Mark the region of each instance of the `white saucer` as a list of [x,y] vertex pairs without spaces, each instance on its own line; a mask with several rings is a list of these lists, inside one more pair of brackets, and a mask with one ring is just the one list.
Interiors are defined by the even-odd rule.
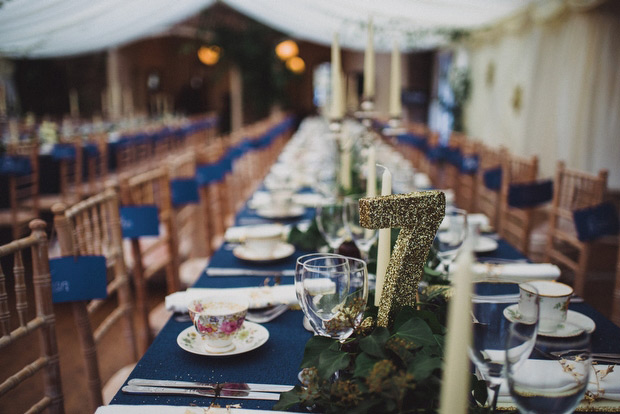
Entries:
[[[589,333],[592,333],[596,328],[595,322],[587,316],[572,310],[568,310],[567,315],[567,322],[582,328],[582,330],[577,330],[569,328],[564,325],[554,332],[538,332],[539,335],[549,337],[558,337],[558,338],[575,336],[580,334],[584,330]],[[505,308],[503,312],[504,316],[509,320],[513,322],[519,319],[518,303]]]
[[260,255],[243,245],[236,246],[233,250],[233,255],[241,260],[257,262],[266,262],[284,259],[290,256],[295,252],[295,248],[292,244],[281,242],[275,248],[270,255],[266,256]]
[[491,252],[497,250],[498,246],[498,242],[492,238],[488,237],[480,236],[478,239],[474,248],[474,251],[477,253]]
[[197,333],[193,325],[187,328],[180,333],[177,338],[177,344],[185,351],[199,355],[212,356],[226,356],[235,355],[251,351],[261,346],[266,343],[269,337],[269,332],[264,326],[247,321],[245,321],[242,327],[234,336],[232,341],[234,346],[232,350],[225,352],[221,352],[217,353],[208,351],[205,347],[205,341],[200,334]]
[[305,212],[305,208],[302,206],[292,206],[286,211],[282,211],[274,208],[270,206],[266,206],[256,210],[256,214],[260,217],[270,219],[283,219],[296,218],[302,216]]

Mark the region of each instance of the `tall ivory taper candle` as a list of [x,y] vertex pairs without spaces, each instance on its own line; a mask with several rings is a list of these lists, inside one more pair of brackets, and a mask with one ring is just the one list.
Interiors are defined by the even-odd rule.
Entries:
[[389,106],[389,116],[393,119],[399,119],[402,113],[401,94],[401,64],[400,51],[397,43],[395,41],[391,58],[391,66]]
[[376,150],[373,144],[368,150],[367,167],[366,197],[375,197],[376,195]]
[[459,270],[453,279],[454,292],[448,305],[447,328],[445,347],[445,354],[442,384],[441,388],[439,414],[464,414],[468,412],[468,400],[470,392],[470,361],[468,355],[468,348],[472,340],[471,298],[473,273],[472,274],[473,256],[469,242],[458,259],[455,267]]
[[[376,274],[375,302],[375,306],[379,306],[381,296],[385,277],[391,254],[391,231],[390,227],[385,229],[379,229]],[[381,194],[382,196],[391,195],[392,189],[392,177],[390,171],[384,167],[384,171],[382,175],[382,189]]]
[[342,110],[344,106],[342,93],[341,56],[339,42],[337,33],[335,33],[333,39],[331,54],[331,108],[330,115],[331,119],[341,119],[343,115]]
[[366,48],[364,58],[364,83],[363,94],[365,99],[372,99],[375,94],[375,63],[374,40],[374,30],[372,20],[370,17],[368,24],[368,35]]

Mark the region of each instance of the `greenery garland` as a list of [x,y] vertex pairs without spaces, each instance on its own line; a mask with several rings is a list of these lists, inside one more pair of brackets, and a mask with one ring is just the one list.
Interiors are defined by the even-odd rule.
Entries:
[[[301,366],[304,386],[296,386],[294,390],[282,394],[274,409],[283,410],[309,408],[313,411],[328,413],[433,413],[437,411],[440,393],[445,333],[446,297],[447,286],[435,285],[421,299],[417,309],[407,307],[401,310],[391,328],[373,327],[372,321],[376,316],[378,308],[373,306],[367,310],[364,321],[356,330],[353,336],[341,343],[334,339],[318,336],[311,337],[306,345]],[[487,412],[482,403],[487,397],[485,383],[472,376],[472,398],[470,412]],[[371,297],[368,303],[374,303]]]

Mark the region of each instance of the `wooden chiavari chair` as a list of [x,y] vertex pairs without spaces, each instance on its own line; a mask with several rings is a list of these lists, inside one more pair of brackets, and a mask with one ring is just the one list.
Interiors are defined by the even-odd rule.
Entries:
[[77,140],[68,142],[64,142],[60,144],[66,148],[65,155],[61,156],[56,160],[58,167],[58,193],[54,194],[44,194],[42,187],[39,196],[39,208],[49,212],[54,204],[61,203],[68,205],[76,203],[82,199],[84,195],[83,176],[83,150],[81,141]]
[[[457,163],[448,160],[444,167],[444,186],[453,190],[455,194],[456,200],[458,200],[460,189],[458,185],[460,173],[460,165]],[[463,148],[467,140],[467,138],[465,134],[458,132],[452,132],[448,147],[448,151],[455,152],[458,156],[462,155]]]
[[25,232],[27,223],[39,216],[39,178],[38,145],[35,143],[8,144],[6,155],[8,156],[22,158],[29,163],[29,170],[22,173],[12,173],[7,175],[9,205],[6,208],[0,209],[0,226],[5,227],[10,227],[12,230],[12,238],[16,239],[22,236]]
[[[205,210],[204,215],[207,222],[206,236],[208,241],[207,254],[210,255],[214,249],[222,243],[226,227],[232,224],[233,213],[230,209],[229,195],[228,192],[230,188],[226,184],[226,175],[220,180],[216,181],[200,187],[199,191],[201,199],[201,204]],[[220,141],[215,140],[210,143],[208,147],[198,153],[198,165],[202,165],[213,164],[219,161],[224,154],[224,149]]]
[[104,351],[102,344],[107,333],[114,329],[123,329],[124,344],[114,343],[115,347],[120,346],[127,347],[132,358],[130,364],[138,359],[133,323],[133,305],[130,282],[124,259],[117,193],[111,187],[102,192],[68,208],[62,204],[53,205],[54,223],[62,256],[96,255],[105,257],[108,277],[107,286],[108,298],[72,302],[72,309],[85,368],[89,394],[89,408],[92,413],[100,406],[108,402],[133,368],[133,364],[124,366],[116,371],[104,385],[102,371],[111,368],[99,366],[98,353]]
[[86,175],[83,180],[84,181],[82,194],[87,197],[94,195],[105,190],[105,186],[108,179],[108,143],[106,134],[93,134],[85,144],[88,147],[83,149],[83,158],[85,159],[86,171]]
[[616,266],[615,283],[614,288],[613,299],[611,320],[618,326],[620,326],[620,247],[618,250],[618,256]]
[[532,183],[537,179],[538,171],[538,159],[536,156],[528,157],[523,157],[512,154],[506,154],[503,161],[502,168],[503,173],[502,178],[502,186],[500,192],[500,210],[498,224],[498,234],[526,256],[529,256],[530,250],[530,239],[533,223],[534,208],[521,208],[513,207],[508,204],[508,198],[510,185],[517,184]]
[[458,173],[458,177],[456,183],[456,189],[455,193],[457,206],[469,212],[474,212],[478,194],[477,177],[479,166],[479,156],[480,142],[468,138],[463,144],[461,150],[464,164],[470,162],[478,165],[476,169],[475,166],[463,166]]
[[[445,188],[444,172],[443,165],[443,161],[439,160],[430,160],[427,156],[425,162],[427,171],[424,171],[429,177],[433,186],[441,189]],[[440,143],[440,137],[438,131],[432,131],[429,135],[428,146],[429,149],[438,147]]]
[[[173,206],[175,225],[177,232],[179,262],[180,260],[179,275],[181,287],[188,287],[193,285],[208,263],[208,259],[212,252],[208,246],[206,233],[207,227],[207,220],[204,206],[199,203],[179,206]],[[187,151],[169,160],[170,180],[180,178],[195,178],[196,172],[196,153],[192,151]]]
[[161,167],[150,170],[132,177],[122,177],[120,184],[121,203],[125,206],[157,206],[160,226],[160,236],[151,236],[138,239],[131,239],[128,243],[130,247],[127,252],[131,258],[129,262],[132,270],[135,289],[136,309],[139,324],[138,328],[139,350],[144,353],[152,341],[152,332],[149,325],[148,317],[149,313],[147,297],[147,282],[156,275],[164,271],[168,294],[180,290],[180,285],[178,272],[179,266],[179,260],[177,252],[178,244],[171,202],[168,171],[165,165]]
[[505,155],[505,149],[501,148],[495,148],[482,144],[479,151],[480,156],[478,173],[476,179],[476,192],[477,194],[475,207],[475,211],[485,214],[489,219],[489,223],[494,229],[498,228],[500,198],[501,181],[497,189],[491,189],[486,186],[484,177],[486,172],[502,167],[503,159]]
[[[21,399],[13,393],[10,403],[5,397],[0,403],[0,412],[17,412],[27,408],[27,413],[39,413],[47,409],[48,413],[60,414],[64,413],[64,406],[61,382],[54,310],[52,303],[51,280],[49,266],[47,237],[45,232],[46,223],[38,218],[30,222],[31,234],[25,238],[17,239],[0,247],[0,257],[9,259],[3,263],[13,262],[13,269],[6,274],[14,280],[15,311],[12,310],[7,293],[5,273],[0,266],[0,325],[1,329],[0,344],[0,359],[3,365],[2,382],[0,386],[0,397],[6,396],[8,392],[19,387],[20,391],[27,387],[30,395],[32,389],[39,390],[40,386],[29,379],[40,372],[43,376],[43,392],[37,392],[36,398],[43,394],[39,401],[27,401],[29,408],[18,406]],[[38,357],[24,365],[15,373],[7,373],[7,366],[14,365],[35,347],[32,336],[36,333],[38,340]],[[26,283],[26,272],[31,272],[33,283]],[[31,264],[24,266],[24,262],[29,256]],[[27,301],[34,300],[35,311]]]
[[608,170],[601,170],[598,175],[587,173],[579,170],[566,168],[564,162],[559,161],[554,182],[554,192],[549,222],[549,229],[546,250],[546,260],[559,264],[571,270],[574,274],[573,287],[576,294],[583,296],[585,290],[588,265],[592,243],[578,240],[573,217],[573,211],[594,206],[603,202],[606,189]]

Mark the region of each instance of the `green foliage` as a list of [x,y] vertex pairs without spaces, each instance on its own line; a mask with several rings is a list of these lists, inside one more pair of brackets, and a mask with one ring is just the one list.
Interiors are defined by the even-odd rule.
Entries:
[[289,233],[288,238],[288,242],[294,245],[299,249],[307,251],[318,251],[320,247],[327,245],[318,228],[316,221],[314,219],[309,227],[306,231],[300,230],[297,226],[293,227]]
[[[307,341],[302,362],[304,386],[283,394],[274,409],[282,410],[312,407],[313,411],[328,413],[432,413],[437,412],[441,381],[445,326],[432,310],[406,307],[401,310],[391,328],[376,327],[366,335],[358,334],[342,343],[330,338],[316,336]],[[484,401],[486,397],[485,383],[472,378],[472,389],[477,401]],[[470,412],[475,413],[487,412],[485,408],[472,399]],[[369,311],[376,316],[376,306]]]

